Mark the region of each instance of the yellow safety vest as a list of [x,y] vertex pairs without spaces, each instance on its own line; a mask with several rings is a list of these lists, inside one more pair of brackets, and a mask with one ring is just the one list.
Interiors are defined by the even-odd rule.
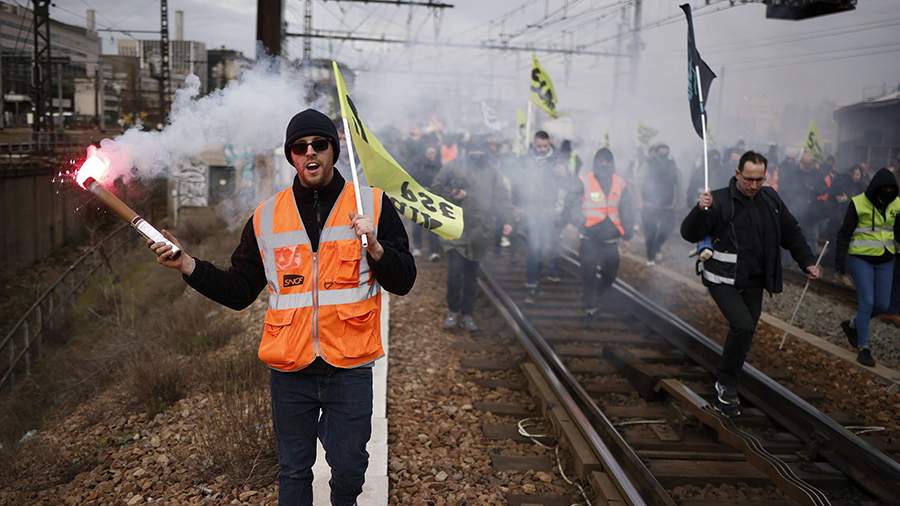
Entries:
[[857,226],[852,235],[849,248],[849,254],[861,256],[882,256],[886,250],[893,254],[897,252],[894,234],[894,227],[900,208],[900,198],[895,198],[887,207],[884,215],[876,209],[864,193],[852,197],[858,218]]

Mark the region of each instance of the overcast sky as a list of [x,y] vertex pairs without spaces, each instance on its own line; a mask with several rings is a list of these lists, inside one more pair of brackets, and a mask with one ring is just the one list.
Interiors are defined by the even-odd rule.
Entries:
[[[729,6],[727,1],[707,7],[695,0],[695,31],[702,56],[717,73],[725,70],[710,94],[711,121],[721,120],[728,135],[739,135],[740,128],[728,120],[743,108],[780,108],[799,105],[813,107],[822,102],[849,103],[900,83],[900,0],[860,0],[856,11],[802,21],[766,20],[764,5]],[[500,33],[516,34],[511,44],[561,47],[586,46],[585,50],[625,52],[627,48],[616,44],[621,4],[629,5],[634,0],[568,0],[569,9],[563,13],[564,0],[444,0],[456,6],[441,12],[439,23],[432,9],[314,0],[314,28],[354,31],[359,34],[460,43],[479,43],[497,39]],[[537,53],[556,83],[561,108],[597,109],[598,115],[625,109],[634,117],[647,117],[671,108],[672,116],[656,120],[662,130],[685,127],[686,102],[685,25],[676,1],[644,0],[641,59],[634,75],[627,60],[601,56],[564,57]],[[362,83],[383,88],[383,102],[415,100],[421,93],[441,94],[464,86],[483,99],[526,99],[530,52],[519,53],[316,40],[313,46],[316,57],[334,57],[357,69],[391,71],[367,82],[362,71]],[[185,38],[205,42],[209,48],[222,46],[255,55],[255,0],[170,0],[170,33],[174,37],[174,10],[185,11]],[[98,27],[153,30],[159,27],[159,2],[147,0],[56,0],[50,16],[66,22],[83,26],[87,8],[96,8]],[[288,32],[302,31],[303,0],[285,0]],[[301,57],[302,41],[292,38],[285,44],[289,56]],[[124,35],[105,33],[105,50],[115,51],[111,38]],[[617,74],[621,91],[613,91]],[[717,116],[717,108],[727,110],[724,116]],[[687,127],[676,135],[691,135]],[[388,86],[385,76],[393,75]]]

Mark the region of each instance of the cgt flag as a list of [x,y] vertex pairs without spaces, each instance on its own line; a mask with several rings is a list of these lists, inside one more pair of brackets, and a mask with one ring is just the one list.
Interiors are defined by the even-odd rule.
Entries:
[[[706,63],[701,58],[696,48],[694,34],[691,8],[690,4],[683,4],[679,6],[685,13],[688,26],[688,94],[692,120],[696,132],[702,139],[704,135],[701,119],[701,115],[706,116],[705,103],[708,103],[708,94],[711,83],[716,76]],[[700,88],[698,91],[697,70],[699,66]],[[699,92],[702,89],[702,103]]]
[[804,144],[803,148],[805,152],[809,152],[813,155],[814,159],[817,163],[821,162],[824,158],[824,152],[820,142],[821,136],[814,120],[811,120]]
[[368,183],[372,186],[382,189],[390,198],[399,212],[418,224],[448,240],[458,239],[463,233],[463,209],[428,191],[413,179],[388,152],[363,122],[349,94],[345,83],[336,63],[332,62],[342,117],[348,118],[353,145],[361,163]]
[[531,74],[531,84],[530,88],[531,92],[530,99],[533,103],[542,109],[554,119],[559,116],[556,110],[557,96],[552,81],[549,76],[540,65],[536,57],[533,54],[533,66]]

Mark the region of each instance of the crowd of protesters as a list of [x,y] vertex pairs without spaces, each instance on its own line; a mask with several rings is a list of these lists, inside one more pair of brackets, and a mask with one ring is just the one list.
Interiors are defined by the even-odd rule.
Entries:
[[[659,261],[679,217],[698,205],[698,194],[733,186],[741,158],[749,152],[744,142],[708,152],[708,184],[701,159],[688,174],[682,174],[667,143],[650,144],[640,149],[633,163],[615,164],[616,157],[607,145],[593,153],[577,152],[578,143],[568,139],[557,139],[540,129],[517,154],[512,140],[496,133],[480,134],[428,132],[415,128],[403,139],[395,139],[398,160],[418,182],[464,208],[465,234],[457,241],[444,241],[411,224],[414,256],[434,261],[446,258],[449,271],[445,327],[475,331],[478,327],[472,316],[478,261],[512,244],[521,244],[526,254],[526,304],[539,302],[543,284],[559,282],[558,262],[560,235],[565,227],[574,226],[581,238],[580,255],[586,271],[601,272],[600,278],[585,274],[583,301],[586,321],[589,325],[602,292],[612,284],[618,269],[619,244],[630,240],[636,232],[642,237],[648,267]],[[833,156],[817,157],[813,152],[786,148],[780,162],[776,146],[770,146],[765,156],[755,153],[767,161],[763,186],[770,187],[796,220],[807,249],[816,257],[827,240],[830,245],[821,264],[832,282],[852,283],[859,295],[858,313],[842,325],[850,344],[859,349],[858,361],[866,366],[875,364],[868,346],[868,320],[879,314],[900,324],[900,269],[894,268],[897,236],[880,229],[883,247],[860,248],[860,224],[885,228],[898,224],[889,189],[881,193],[871,186],[895,188],[899,160],[880,171],[862,162],[846,168],[837,167]],[[793,265],[790,251],[782,250],[780,264]],[[869,194],[870,207],[860,199]]]

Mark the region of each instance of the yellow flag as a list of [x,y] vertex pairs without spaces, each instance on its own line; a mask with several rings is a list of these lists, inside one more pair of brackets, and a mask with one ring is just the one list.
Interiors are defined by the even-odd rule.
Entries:
[[342,117],[348,118],[353,146],[361,163],[369,185],[382,189],[390,198],[399,212],[416,223],[448,240],[458,239],[463,233],[463,209],[428,191],[413,179],[389,153],[360,118],[358,111],[350,97],[345,83],[336,63],[332,62]]
[[820,140],[821,136],[814,120],[811,120],[809,128],[804,145],[804,151],[812,153],[815,161],[820,162],[824,159],[824,155]]
[[557,96],[551,79],[538,62],[537,58],[533,54],[533,67],[531,73],[530,100],[553,118],[559,117],[556,111]]

